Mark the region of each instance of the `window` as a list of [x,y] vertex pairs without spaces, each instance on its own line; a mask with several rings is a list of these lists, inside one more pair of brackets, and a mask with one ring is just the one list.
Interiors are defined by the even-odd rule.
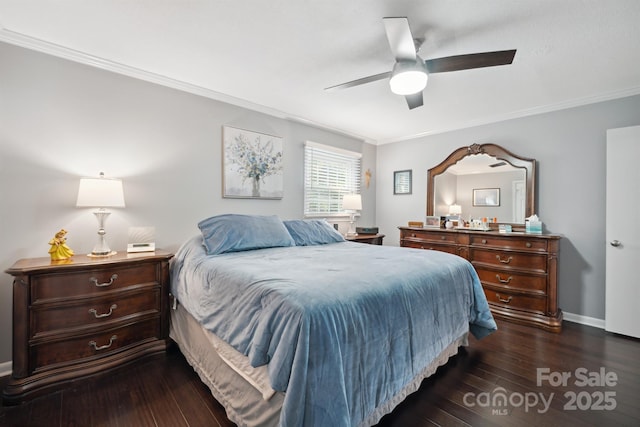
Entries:
[[342,208],[342,199],[345,194],[360,194],[361,159],[362,154],[308,141],[305,143],[304,210],[304,216],[342,216],[347,214]]

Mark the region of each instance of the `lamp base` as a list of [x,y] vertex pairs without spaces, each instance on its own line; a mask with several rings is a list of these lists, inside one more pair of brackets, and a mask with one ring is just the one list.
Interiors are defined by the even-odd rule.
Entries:
[[349,228],[346,234],[347,237],[354,237],[358,235],[355,228],[355,213],[351,213],[350,216],[350,221]]
[[105,237],[106,233],[104,226],[106,220],[111,213],[103,209],[93,212],[97,219],[99,226],[98,233],[98,241],[91,252],[91,256],[97,257],[108,256],[113,254],[107,242]]
[[97,258],[102,258],[112,256],[117,254],[117,251],[110,251],[109,253],[103,254],[96,254],[92,252],[92,253],[87,254],[88,257]]

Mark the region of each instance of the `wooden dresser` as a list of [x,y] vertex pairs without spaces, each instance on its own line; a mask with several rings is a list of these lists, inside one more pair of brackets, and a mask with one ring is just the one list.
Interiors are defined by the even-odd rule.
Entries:
[[56,389],[73,380],[99,374],[131,362],[143,356],[165,352],[168,341],[168,329],[169,261],[173,254],[160,251],[134,254],[120,253],[109,257],[74,256],[70,260],[52,261],[48,258],[21,259],[5,272],[14,276],[13,291],[13,372],[2,394],[5,404],[15,404]]
[[400,227],[400,246],[436,250],[458,255],[470,261],[476,270],[480,279],[486,296],[495,317],[537,327],[554,332],[560,332],[562,325],[562,311],[558,308],[557,279],[557,269],[559,242],[561,236],[548,234],[529,234],[518,232],[503,234],[493,231],[453,230]]

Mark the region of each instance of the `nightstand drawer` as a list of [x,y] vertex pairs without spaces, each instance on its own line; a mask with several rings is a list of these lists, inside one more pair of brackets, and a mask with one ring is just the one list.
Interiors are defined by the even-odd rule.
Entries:
[[104,268],[57,274],[50,274],[34,275],[31,280],[31,303],[42,303],[49,300],[60,300],[97,295],[112,290],[121,289],[140,284],[149,283],[157,283],[157,268],[155,264],[148,263],[127,267],[110,266]]
[[104,357],[130,346],[135,345],[149,339],[153,340],[161,338],[160,317],[156,316],[133,324],[126,324],[120,327],[90,333],[78,334],[55,341],[49,341],[41,340],[32,344],[30,351],[30,359],[33,364],[30,370],[34,374],[45,369],[53,369],[74,363],[81,363],[90,359]]
[[512,309],[524,310],[541,314],[545,314],[547,301],[545,296],[538,297],[503,291],[497,291],[487,288],[483,288],[485,294],[487,299],[490,304],[495,304]]
[[59,304],[45,307],[37,306],[31,311],[32,337],[43,335],[49,335],[70,329],[84,329],[100,325],[110,324],[125,319],[132,319],[141,315],[153,313],[160,313],[161,307],[160,286],[154,289],[141,291],[122,292],[104,297]]

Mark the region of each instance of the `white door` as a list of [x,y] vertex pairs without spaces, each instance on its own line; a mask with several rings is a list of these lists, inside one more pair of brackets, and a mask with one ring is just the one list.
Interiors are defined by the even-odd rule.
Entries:
[[512,184],[513,204],[512,211],[512,223],[525,223],[525,202],[526,196],[525,181],[513,181]]
[[607,130],[606,171],[606,275],[605,330],[612,332],[640,338],[640,322],[637,317],[640,310],[640,279],[638,279],[638,268],[640,260],[640,126]]

